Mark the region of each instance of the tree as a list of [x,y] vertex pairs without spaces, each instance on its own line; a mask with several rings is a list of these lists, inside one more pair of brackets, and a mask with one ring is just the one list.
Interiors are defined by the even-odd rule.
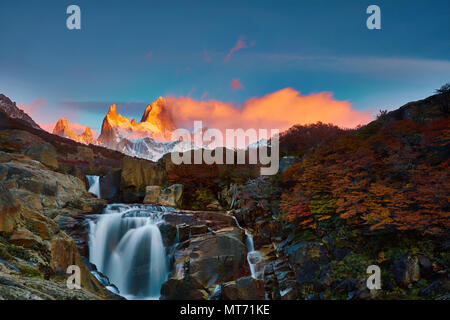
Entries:
[[435,93],[442,94],[446,94],[450,93],[450,83],[445,83],[447,84],[442,85],[440,88],[435,90],[437,92]]

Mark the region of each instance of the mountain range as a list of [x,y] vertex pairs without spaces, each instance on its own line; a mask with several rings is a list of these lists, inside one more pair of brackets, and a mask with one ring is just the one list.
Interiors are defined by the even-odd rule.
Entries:
[[156,161],[161,158],[164,154],[174,151],[184,152],[193,148],[193,144],[179,140],[171,141],[171,132],[176,129],[173,119],[168,111],[166,101],[163,97],[159,97],[158,99],[147,106],[139,123],[134,118],[130,119],[117,113],[117,108],[115,104],[111,105],[108,112],[104,118],[98,139],[93,138],[90,127],[86,127],[85,131],[81,134],[77,134],[70,128],[66,118],[59,119],[52,133],[86,144],[95,144],[119,151],[128,155],[135,156],[146,159]]

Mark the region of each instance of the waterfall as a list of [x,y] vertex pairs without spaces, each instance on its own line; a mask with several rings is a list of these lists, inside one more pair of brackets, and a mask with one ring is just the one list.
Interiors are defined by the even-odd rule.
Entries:
[[253,236],[245,229],[246,239],[246,243],[248,251],[247,255],[247,259],[250,269],[252,278],[257,279],[262,279],[264,275],[264,264],[261,252],[259,251],[254,250]]
[[112,284],[116,285],[121,295],[128,299],[159,299],[161,286],[167,280],[168,272],[168,262],[160,231],[158,225],[162,220],[164,212],[172,209],[153,205],[136,205],[110,204],[104,210],[103,214],[98,216],[98,221],[90,223],[89,249],[91,262],[95,264],[98,270],[107,276]]
[[235,216],[233,216],[236,224],[240,229],[244,230],[246,237],[246,244],[248,253],[247,254],[247,261],[249,265],[251,273],[252,278],[257,279],[262,279],[264,275],[264,266],[265,268],[264,260],[260,251],[256,251],[254,248],[253,236],[251,234],[247,229],[241,227]]
[[99,198],[101,198],[100,193],[100,183],[99,176],[90,175],[86,175],[86,179],[87,178],[89,183],[89,187],[88,192],[95,194]]

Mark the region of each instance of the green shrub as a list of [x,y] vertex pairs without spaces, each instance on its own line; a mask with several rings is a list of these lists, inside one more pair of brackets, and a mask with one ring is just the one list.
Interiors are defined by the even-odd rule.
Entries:
[[26,266],[23,267],[22,266],[20,270],[22,274],[28,277],[43,278],[43,277],[42,273],[38,270],[32,267]]

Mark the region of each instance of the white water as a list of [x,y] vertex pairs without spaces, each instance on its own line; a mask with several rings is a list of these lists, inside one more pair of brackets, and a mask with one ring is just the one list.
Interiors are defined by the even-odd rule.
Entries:
[[168,272],[168,264],[166,254],[158,224],[162,221],[162,214],[170,209],[161,206],[145,205],[135,205],[111,204],[106,207],[103,214],[99,216],[96,223],[91,222],[89,242],[90,260],[96,265],[98,270],[107,276],[112,284],[116,285],[121,295],[128,299],[159,299],[161,286],[167,280]]
[[89,187],[88,192],[95,194],[99,198],[101,198],[100,193],[100,183],[99,176],[87,175],[86,174],[86,179],[87,177],[89,183]]
[[251,234],[247,229],[241,227],[235,216],[233,216],[237,226],[245,232],[246,236],[246,244],[248,253],[247,254],[247,259],[250,269],[251,273],[251,277],[258,280],[263,279],[264,273],[264,260],[260,251],[256,251],[254,248],[253,236]]

